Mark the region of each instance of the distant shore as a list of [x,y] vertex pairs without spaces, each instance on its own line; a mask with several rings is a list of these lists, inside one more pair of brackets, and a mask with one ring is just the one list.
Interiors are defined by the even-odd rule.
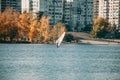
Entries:
[[0,43],[1,43],[5,44],[4,43],[8,44],[6,43],[11,44],[19,44],[23,43],[26,44],[30,44],[32,42],[26,41],[0,41]]
[[78,44],[79,43],[83,44],[87,44],[100,45],[107,45],[112,44],[110,45],[114,44],[112,45],[116,44],[114,45],[119,44],[120,44],[120,40],[112,40],[108,39],[110,40],[105,39],[103,40],[79,40]]
[[[100,40],[91,39],[91,40],[84,39],[80,39],[76,42],[77,41],[69,42],[62,42],[66,44],[67,43],[71,44],[72,43],[85,44],[99,45],[110,45],[108,44],[115,45],[119,45],[120,44],[120,40],[104,39]],[[7,41],[4,41],[0,42],[0,43],[5,44],[3,43],[14,44],[55,44],[53,42],[45,43],[34,43],[27,41],[23,41],[13,42]]]
[[[101,39],[97,38],[92,38],[92,36],[90,34],[82,32],[69,32],[66,34],[72,34],[74,38],[74,41],[70,42],[67,42],[63,41],[63,43],[68,44],[74,43],[83,44],[87,44],[100,45],[110,45],[108,44],[115,45],[113,44],[118,45],[120,44],[120,39],[103,39],[105,38]],[[23,41],[11,41],[13,42],[9,41],[0,41],[0,45],[2,42],[2,44],[6,43],[7,44],[54,44],[54,42],[53,41],[43,42],[37,42]]]
[[92,44],[95,45],[93,44],[99,45],[103,45],[101,44],[105,45],[109,44],[107,45],[112,44],[120,44],[120,39],[106,39],[102,38],[104,39],[97,38],[93,38],[91,34],[83,32],[69,32],[69,34],[72,34],[77,41],[76,42],[76,43],[85,44]]

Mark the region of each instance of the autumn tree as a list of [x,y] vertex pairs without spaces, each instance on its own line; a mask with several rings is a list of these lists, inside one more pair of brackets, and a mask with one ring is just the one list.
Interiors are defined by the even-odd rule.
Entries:
[[40,28],[40,24],[39,20],[36,19],[32,21],[30,25],[29,38],[31,42],[34,40],[38,40],[39,32]]
[[64,24],[60,22],[56,24],[53,28],[51,32],[51,39],[54,40],[55,40],[62,35],[62,33],[66,31],[65,26],[65,24]]
[[49,21],[49,17],[43,16],[40,21],[40,27],[39,31],[40,41],[41,41],[45,42],[49,40],[50,27]]
[[18,29],[17,22],[19,19],[18,20],[19,12],[18,13],[15,9],[11,8],[7,8],[2,14],[1,12],[0,25],[0,36],[1,34],[5,41],[8,36],[12,42],[13,38],[15,38],[16,37],[18,33]]
[[107,19],[105,19],[100,17],[94,20],[94,24],[91,34],[92,32],[93,37],[104,38],[106,34],[107,34],[109,30],[108,30],[110,26],[110,25]]
[[32,22],[34,19],[33,18],[33,14],[31,13],[22,13],[21,15],[20,13],[18,25],[19,27],[19,37],[25,39],[23,38],[28,39],[29,39],[30,26]]
[[0,14],[0,40],[2,40],[3,36],[3,26],[2,28],[3,25],[2,14]]
[[65,25],[62,23],[58,23],[53,27],[50,26],[49,21],[49,17],[43,16],[39,21],[36,16],[32,13],[27,13],[25,12],[21,14],[12,8],[7,8],[5,11],[0,14],[0,40],[4,40],[9,39],[12,41],[13,39],[18,40],[25,40],[23,41],[29,40],[31,42],[35,40],[39,40],[41,42],[46,42],[56,40],[65,30]]

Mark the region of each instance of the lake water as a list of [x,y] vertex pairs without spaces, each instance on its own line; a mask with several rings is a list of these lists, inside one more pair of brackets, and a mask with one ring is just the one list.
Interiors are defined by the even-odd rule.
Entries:
[[55,47],[57,46],[50,44],[24,44],[0,44],[0,80],[120,80],[120,45],[93,45],[73,44],[63,44],[58,48]]

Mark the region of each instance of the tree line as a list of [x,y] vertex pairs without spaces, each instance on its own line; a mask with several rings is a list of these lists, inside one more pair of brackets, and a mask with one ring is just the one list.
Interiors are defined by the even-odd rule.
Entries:
[[120,33],[118,28],[117,30],[117,26],[116,26],[114,22],[114,24],[110,24],[108,20],[104,18],[100,17],[99,17],[95,19],[94,22],[93,27],[91,33],[92,34],[94,38],[120,38]]
[[46,16],[42,16],[39,20],[37,17],[35,17],[33,13],[24,13],[20,14],[19,12],[12,8],[7,8],[5,11],[0,14],[0,41],[25,41],[34,42],[34,41],[46,43],[44,42],[50,42],[48,41],[54,42],[54,40],[56,40],[66,29],[65,30],[65,26],[62,22],[61,24],[60,22],[53,26],[52,27],[49,23],[49,20],[50,18]]

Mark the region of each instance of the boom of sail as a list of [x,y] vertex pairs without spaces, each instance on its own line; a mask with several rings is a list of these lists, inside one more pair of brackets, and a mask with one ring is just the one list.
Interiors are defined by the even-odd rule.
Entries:
[[59,47],[62,42],[65,35],[65,32],[63,32],[63,34],[55,41],[57,42],[55,42],[57,47]]

